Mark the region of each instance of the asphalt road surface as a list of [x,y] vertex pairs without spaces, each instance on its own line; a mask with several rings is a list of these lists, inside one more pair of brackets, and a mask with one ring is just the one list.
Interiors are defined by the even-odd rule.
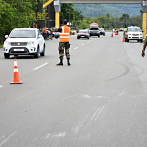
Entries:
[[17,59],[20,81],[23,81],[23,84],[10,84],[13,80],[14,59],[13,55],[10,59],[4,59],[3,54],[3,49],[0,49],[0,135],[0,147],[147,147],[147,57],[141,57],[141,52],[143,44],[135,41],[131,41],[128,43],[122,41],[122,33],[111,38],[111,32],[107,32],[106,36],[96,37],[92,37],[89,39],[83,39],[77,40],[75,35],[70,37],[71,49],[71,66],[68,66],[65,57],[64,60],[64,66],[55,66],[59,62],[58,53],[58,39],[46,41],[46,56],[35,59],[30,56],[18,56]]

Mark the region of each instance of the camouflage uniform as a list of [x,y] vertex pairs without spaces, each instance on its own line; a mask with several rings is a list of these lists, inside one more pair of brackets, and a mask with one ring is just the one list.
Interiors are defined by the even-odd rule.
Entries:
[[70,59],[69,48],[70,45],[69,42],[59,42],[59,49],[58,47],[59,53],[59,57],[62,61],[63,60],[64,54],[64,49],[65,47],[66,58],[69,59]]
[[142,54],[141,54],[143,58],[145,55],[145,51],[147,44],[147,38],[146,36],[145,41],[143,47]]

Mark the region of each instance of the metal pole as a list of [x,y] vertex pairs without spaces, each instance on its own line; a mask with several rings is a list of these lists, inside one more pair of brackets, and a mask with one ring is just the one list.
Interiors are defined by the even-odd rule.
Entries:
[[142,27],[144,32],[143,33],[143,38],[146,38],[146,29],[147,17],[147,13],[143,13],[143,27]]
[[59,29],[59,12],[56,12],[55,15],[55,21],[56,19],[55,23],[55,27],[58,27]]

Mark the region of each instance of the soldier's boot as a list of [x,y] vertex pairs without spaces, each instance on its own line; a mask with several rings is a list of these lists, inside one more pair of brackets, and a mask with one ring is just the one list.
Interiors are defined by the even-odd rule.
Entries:
[[61,65],[62,67],[63,63],[63,61],[60,57],[60,62],[57,64],[55,65],[60,66]]
[[70,67],[70,59],[67,59],[67,63]]

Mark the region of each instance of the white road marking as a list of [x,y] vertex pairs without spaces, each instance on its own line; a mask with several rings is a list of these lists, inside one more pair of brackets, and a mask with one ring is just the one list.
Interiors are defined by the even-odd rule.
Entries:
[[86,45],[84,44],[83,44],[81,45]]
[[46,139],[50,137],[65,137],[66,136],[66,132],[59,132],[61,133],[53,134],[47,134],[45,138]]
[[104,106],[103,106],[96,117],[95,119],[96,121],[99,115],[102,111],[104,108]]
[[91,96],[87,95],[83,95],[80,97],[87,98],[91,98]]
[[78,49],[78,47],[77,47],[73,49]]
[[46,139],[50,137],[52,135],[50,134],[46,134],[48,135],[44,138]]
[[79,122],[78,126],[73,129],[73,131],[76,135],[78,133],[83,126],[86,121],[87,120],[81,120],[83,121]]
[[38,67],[34,68],[34,70],[36,70],[48,64],[49,63],[46,63]]
[[16,131],[9,136],[1,143],[0,144],[1,147],[10,137],[12,137],[16,132]]
[[141,96],[142,98],[143,94],[141,94],[137,99],[135,105],[136,107],[137,105],[137,104]]
[[97,96],[97,98],[102,98],[104,96]]
[[4,85],[0,85],[0,88],[4,87],[2,86]]
[[92,121],[95,116],[99,110],[101,108],[99,107],[95,112],[92,117],[90,121]]
[[66,136],[66,132],[60,132],[62,133],[52,135],[52,137],[65,137]]

